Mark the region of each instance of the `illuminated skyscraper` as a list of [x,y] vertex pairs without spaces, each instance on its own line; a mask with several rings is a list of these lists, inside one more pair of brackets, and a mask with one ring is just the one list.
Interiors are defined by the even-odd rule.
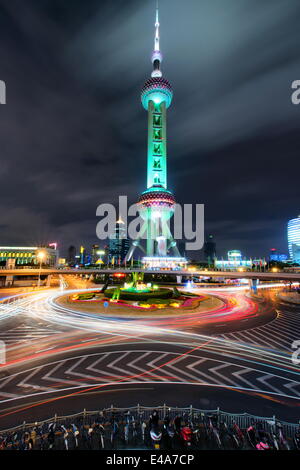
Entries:
[[80,263],[84,265],[86,261],[86,251],[84,246],[80,246]]
[[167,189],[167,149],[166,122],[167,110],[171,103],[173,94],[171,85],[162,75],[161,69],[162,55],[160,49],[159,16],[157,7],[156,12],[154,48],[152,55],[153,70],[151,74],[151,78],[147,79],[142,89],[141,97],[142,105],[148,113],[148,142],[147,165],[147,188],[140,196],[138,202],[140,215],[144,221],[141,231],[140,240],[135,240],[126,259],[130,259],[136,247],[141,247],[141,239],[146,237],[146,255],[142,260],[147,267],[171,267],[180,266],[186,262],[184,258],[181,258],[175,241],[169,227],[169,222],[174,212],[175,204],[175,199],[171,191]]
[[290,258],[293,262],[298,263],[300,264],[300,214],[297,218],[289,220],[287,229],[288,241],[288,246]]
[[109,258],[110,262],[114,262],[116,264],[123,263],[129,249],[129,241],[127,237],[125,228],[124,227],[124,221],[120,218],[116,223],[114,233],[110,236],[109,243]]

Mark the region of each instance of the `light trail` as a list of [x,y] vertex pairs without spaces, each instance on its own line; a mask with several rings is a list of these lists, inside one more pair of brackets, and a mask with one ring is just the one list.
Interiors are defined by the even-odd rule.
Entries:
[[[14,345],[9,348],[10,357],[8,363],[1,366],[0,370],[10,369],[16,366],[22,366],[22,371],[6,376],[0,380],[0,389],[2,383],[20,375],[42,370],[56,363],[60,364],[78,357],[87,358],[101,353],[90,353],[86,351],[96,348],[105,352],[110,348],[128,346],[134,351],[136,347],[145,344],[164,347],[188,349],[182,354],[178,352],[167,353],[174,355],[174,359],[154,368],[149,368],[145,364],[145,370],[139,374],[131,375],[119,373],[119,379],[110,380],[109,375],[104,382],[98,383],[96,376],[87,389],[80,378],[73,379],[71,386],[66,387],[66,380],[55,383],[55,390],[44,391],[37,385],[34,393],[21,394],[1,401],[2,406],[7,402],[27,399],[34,396],[69,393],[45,400],[43,404],[106,387],[115,386],[123,382],[150,384],[167,383],[217,387],[257,394],[261,393],[291,399],[299,399],[299,394],[292,388],[299,384],[299,368],[291,363],[291,354],[283,351],[271,350],[262,346],[247,344],[227,339],[184,330],[183,327],[189,327],[200,321],[211,323],[232,318],[238,321],[258,314],[259,304],[240,292],[233,293],[227,290],[217,294],[223,301],[225,305],[207,313],[197,314],[180,314],[175,318],[171,319],[162,318],[149,321],[145,319],[132,319],[126,320],[105,315],[105,311],[95,314],[86,311],[82,312],[57,303],[59,297],[76,293],[94,291],[95,287],[90,289],[49,290],[19,297],[3,307],[15,312],[17,304],[18,311],[34,320],[53,324],[65,330],[45,339],[38,339],[27,345]],[[214,368],[231,367],[247,372],[252,371],[262,377],[271,377],[280,381],[285,381],[291,387],[290,391],[277,392],[262,382],[260,389],[241,384],[233,387],[229,374],[217,384],[213,381],[177,380],[175,375],[163,369],[170,364],[175,364],[185,357],[193,358],[195,351],[201,348],[201,357],[215,364]],[[70,355],[81,350],[85,351],[82,356]],[[63,356],[65,358],[54,361],[55,356]],[[182,369],[181,373],[186,375],[186,371]],[[155,351],[153,346],[148,351]],[[29,368],[25,364],[33,364]],[[156,374],[161,370],[161,375]]]
[[[169,360],[159,366],[150,369],[141,373],[129,376],[123,377],[122,376],[117,380],[105,383],[96,384],[88,387],[89,388],[83,388],[87,385],[79,385],[62,389],[59,391],[62,392],[77,390],[64,395],[47,399],[47,400],[25,406],[12,411],[8,411],[1,414],[0,417],[5,417],[19,412],[63,399],[72,397],[89,392],[98,390],[105,387],[118,385],[122,383],[128,383],[127,380],[131,384],[157,384],[157,381],[147,380],[142,382],[138,381],[136,383],[135,379],[150,375],[155,372],[186,356],[192,356],[193,353],[213,341],[212,339],[191,349],[180,355],[176,354],[175,355],[174,359]],[[183,385],[195,385],[202,386],[219,387],[240,391],[250,392],[256,394],[261,394],[262,390],[245,387],[236,387],[224,384],[220,384],[202,383],[190,381],[186,381],[184,382],[179,382]],[[286,394],[281,394],[277,392],[269,392],[270,395],[279,396],[285,398],[295,398],[294,396]],[[48,392],[42,392],[24,396],[27,398],[38,395],[43,395],[57,392],[52,390]],[[175,380],[175,382],[168,380],[168,384],[179,384]],[[12,398],[4,401],[10,402],[16,400]],[[293,382],[297,383],[299,382],[293,381]]]
[[[85,312],[81,312],[64,307],[54,301],[63,294],[55,290],[35,294],[18,300],[20,311],[34,318],[70,328],[76,330],[117,337],[124,337],[131,341],[139,338],[144,341],[151,342],[159,341],[164,344],[170,344],[170,341],[162,341],[161,337],[171,337],[186,344],[194,344],[210,338],[210,336],[169,328],[155,326],[161,322],[155,320],[152,325],[148,323],[108,319],[104,316]],[[222,353],[233,353],[239,356],[252,357],[263,358],[263,363],[268,362],[294,370],[291,364],[289,354],[282,352],[274,352],[262,347],[243,344],[221,338],[214,337],[214,343],[213,350]],[[51,349],[28,356],[29,360],[49,353],[53,354],[89,346],[101,345],[102,340],[89,343],[84,343]],[[249,306],[249,299],[239,296],[237,301],[227,314],[237,313]],[[79,291],[77,289],[65,291],[63,295],[70,295]],[[18,361],[9,360],[9,364],[25,361],[26,355]],[[95,288],[80,290],[82,292],[94,291]],[[16,346],[13,350],[18,350],[22,346]],[[180,319],[174,322],[181,323]]]
[[[212,288],[201,287],[197,287],[197,283],[194,288],[188,289],[190,288],[185,288],[186,291],[194,291],[199,290],[199,291],[208,293],[211,292],[223,292],[225,291],[230,292],[249,291],[249,285],[237,286],[212,287]],[[260,284],[260,283],[255,287],[258,289],[263,289],[282,288],[287,287],[286,284],[282,283],[266,283]],[[298,282],[294,282],[288,285],[294,287],[299,287],[300,283]]]

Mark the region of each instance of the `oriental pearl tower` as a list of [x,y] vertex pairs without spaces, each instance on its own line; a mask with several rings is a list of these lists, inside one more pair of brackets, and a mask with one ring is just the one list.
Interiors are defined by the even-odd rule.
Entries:
[[[140,238],[134,241],[127,255],[127,261],[131,258],[136,247],[140,248],[145,254],[142,261],[145,268],[168,268],[172,269],[181,267],[186,264],[185,258],[181,258],[175,241],[170,230],[169,223],[175,208],[175,198],[171,191],[167,189],[167,149],[166,122],[167,110],[171,104],[173,95],[172,87],[168,80],[163,77],[161,71],[162,55],[160,49],[160,29],[158,5],[156,11],[154,48],[152,55],[153,70],[150,78],[146,80],[141,92],[141,101],[144,108],[148,113],[147,178],[147,189],[143,191],[138,200],[139,213],[143,221],[140,233]],[[142,239],[146,239],[146,247],[142,247]]]

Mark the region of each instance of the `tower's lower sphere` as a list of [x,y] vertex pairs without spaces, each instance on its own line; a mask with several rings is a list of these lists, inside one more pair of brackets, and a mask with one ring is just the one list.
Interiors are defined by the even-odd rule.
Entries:
[[138,202],[140,215],[144,219],[149,219],[149,211],[153,219],[161,217],[165,220],[169,219],[173,214],[176,202],[172,192],[160,186],[156,187],[154,186],[143,192],[139,198]]

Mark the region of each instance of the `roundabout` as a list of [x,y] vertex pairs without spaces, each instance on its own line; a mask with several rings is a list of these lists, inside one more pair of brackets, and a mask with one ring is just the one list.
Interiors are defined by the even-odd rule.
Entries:
[[[99,289],[91,289],[62,294],[53,298],[53,303],[58,307],[62,307],[65,311],[76,312],[76,316],[87,315],[93,319],[102,321],[106,319],[113,322],[128,322],[148,326],[169,328],[196,333],[212,334],[237,331],[265,324],[275,319],[276,311],[266,306],[262,299],[255,300],[249,296],[239,293],[233,295],[227,291],[215,293],[194,289],[192,292],[175,288],[167,288],[151,289],[150,286],[135,290],[125,284],[124,290],[119,288],[104,289],[104,293]],[[116,290],[120,294],[118,299],[113,297]]]

